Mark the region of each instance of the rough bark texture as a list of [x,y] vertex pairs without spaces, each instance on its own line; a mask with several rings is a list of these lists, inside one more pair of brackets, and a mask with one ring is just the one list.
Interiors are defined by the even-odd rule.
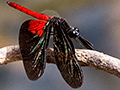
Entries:
[[[81,66],[87,66],[92,67],[97,69],[102,70],[115,75],[119,77],[120,77],[120,60],[111,56],[107,55],[97,51],[89,50],[80,49],[76,49],[76,55]],[[0,66],[7,64],[11,62],[19,61],[22,60],[21,55],[19,50],[19,46],[17,45],[12,45],[14,46],[9,46],[1,48],[0,51]],[[47,53],[47,63],[50,63],[55,64],[54,51],[52,48],[48,48]]]

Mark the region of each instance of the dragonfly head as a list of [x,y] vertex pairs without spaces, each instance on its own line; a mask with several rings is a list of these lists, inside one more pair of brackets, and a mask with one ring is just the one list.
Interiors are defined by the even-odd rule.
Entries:
[[67,32],[70,38],[75,38],[79,36],[80,35],[79,30],[77,27],[72,27],[67,31],[69,32]]

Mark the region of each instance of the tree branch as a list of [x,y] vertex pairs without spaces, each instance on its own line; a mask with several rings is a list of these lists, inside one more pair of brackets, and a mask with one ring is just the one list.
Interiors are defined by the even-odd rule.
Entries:
[[[89,50],[80,49],[76,49],[76,55],[81,66],[89,66],[97,69],[102,70],[115,75],[119,77],[120,79],[120,59],[115,58],[111,56],[101,53],[97,51]],[[0,66],[7,64],[11,62],[19,61],[22,60],[21,55],[19,50],[19,46],[17,45],[12,45],[14,46],[9,46],[1,48],[0,51]],[[54,52],[52,48],[48,48],[47,53],[47,63],[50,63],[55,64]]]

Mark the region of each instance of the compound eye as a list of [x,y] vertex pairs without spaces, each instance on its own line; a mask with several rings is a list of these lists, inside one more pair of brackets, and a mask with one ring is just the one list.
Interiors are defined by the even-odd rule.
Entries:
[[69,32],[67,32],[70,38],[75,38],[79,36],[80,34],[79,33],[79,29],[77,28],[72,27],[67,31]]
[[79,29],[76,27],[73,29],[78,32],[79,32]]

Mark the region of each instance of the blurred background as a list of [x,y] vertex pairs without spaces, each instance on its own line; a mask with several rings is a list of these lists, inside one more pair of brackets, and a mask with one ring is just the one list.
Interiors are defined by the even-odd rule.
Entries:
[[[65,18],[70,25],[79,28],[82,35],[83,36],[94,44],[94,48],[98,51],[108,54],[115,57],[120,58],[120,0],[10,0],[8,1],[13,1],[31,9],[38,12],[43,12],[46,10],[52,10],[57,12],[61,17]],[[61,76],[56,66],[56,65],[51,64],[47,64],[47,66],[44,74],[39,80],[35,81],[30,81],[27,77],[23,67],[22,61],[18,61],[20,62],[16,62],[5,65],[1,67],[0,68],[0,90],[74,90],[68,85],[65,82]],[[15,45],[18,44],[18,37],[20,26],[24,21],[29,19],[33,19],[32,17],[22,13],[10,7],[6,4],[6,0],[0,0],[0,48],[11,45]],[[119,90],[120,90],[120,79],[117,77],[108,73],[88,67],[82,67],[84,74],[84,81],[82,87],[75,90]],[[52,46],[52,44],[49,45]]]

